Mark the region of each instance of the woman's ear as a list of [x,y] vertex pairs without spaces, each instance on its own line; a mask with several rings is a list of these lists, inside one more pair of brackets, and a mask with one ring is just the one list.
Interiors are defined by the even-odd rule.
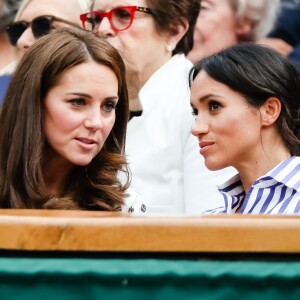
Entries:
[[174,27],[174,31],[177,32],[173,35],[168,35],[167,40],[167,49],[173,51],[176,47],[179,42],[185,34],[187,31],[189,27],[189,24],[187,20],[185,20],[183,25],[177,25],[175,29]]
[[265,126],[269,126],[275,123],[278,118],[280,114],[282,105],[278,98],[274,97],[269,97],[264,104],[260,107],[260,111],[262,119],[262,125]]

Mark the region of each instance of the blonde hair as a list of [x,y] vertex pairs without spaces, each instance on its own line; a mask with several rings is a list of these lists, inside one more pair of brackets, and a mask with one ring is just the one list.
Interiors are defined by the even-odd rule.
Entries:
[[[80,8],[80,10],[83,14],[84,13],[90,10],[94,1],[92,0],[76,0]],[[26,8],[32,0],[23,0],[22,4],[21,4],[15,17],[15,21],[18,21],[21,15]],[[44,0],[43,0],[41,1],[46,1]],[[69,0],[68,0],[66,1],[71,1]],[[78,17],[79,19],[79,16]]]

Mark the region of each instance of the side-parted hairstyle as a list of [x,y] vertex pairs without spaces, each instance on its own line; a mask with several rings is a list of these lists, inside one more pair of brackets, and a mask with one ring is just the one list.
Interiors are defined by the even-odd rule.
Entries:
[[[125,75],[125,66],[122,59],[117,50],[102,38],[91,33],[78,28],[61,28],[39,39],[26,53],[19,63],[12,78],[3,102],[0,114],[0,207],[5,208],[44,208],[104,210],[113,210],[118,206],[122,205],[129,180],[129,174],[124,153],[125,136],[129,113],[127,89]],[[71,68],[91,61],[106,66],[114,72],[118,81],[118,93],[119,99],[116,110],[116,117],[114,125],[103,147],[90,164],[84,167],[76,166],[68,178],[62,194],[56,198],[51,198],[46,188],[43,175],[47,164],[47,152],[48,146],[43,128],[44,106],[44,100],[50,89],[57,85],[62,75]],[[118,178],[118,173],[121,171],[125,173],[127,180],[123,185]]]
[[177,32],[177,26],[181,25],[185,26],[185,22],[187,21],[189,28],[185,34],[179,42],[176,47],[173,51],[173,55],[178,53],[182,53],[187,54],[193,47],[193,40],[194,30],[197,19],[200,9],[200,0],[146,0],[147,7],[149,7],[152,11],[152,15],[154,19],[157,32],[161,34],[166,34],[175,35]]
[[300,97],[300,78],[295,68],[292,63],[278,52],[265,46],[248,43],[240,43],[205,58],[196,63],[190,72],[189,77],[190,86],[200,71],[204,71],[212,78],[244,96],[246,101],[253,107],[260,108],[270,96],[278,98],[282,105],[281,111],[276,123],[278,131],[291,155],[300,155],[299,127]]

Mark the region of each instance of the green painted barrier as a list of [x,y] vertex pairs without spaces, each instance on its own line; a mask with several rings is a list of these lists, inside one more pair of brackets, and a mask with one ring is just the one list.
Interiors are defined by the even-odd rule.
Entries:
[[170,259],[141,259],[51,258],[12,258],[0,257],[0,299],[26,300],[95,299],[133,299],[149,300],[156,299],[182,299],[186,300],[193,299],[256,299],[272,300],[281,299],[300,299],[300,262],[221,261]]

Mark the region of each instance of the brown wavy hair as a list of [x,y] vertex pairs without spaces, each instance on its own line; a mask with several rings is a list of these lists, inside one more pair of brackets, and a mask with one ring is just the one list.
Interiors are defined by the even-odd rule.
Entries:
[[[1,132],[0,139],[0,208],[42,208],[104,210],[110,211],[123,204],[129,182],[129,172],[124,154],[125,136],[129,112],[127,89],[125,75],[125,67],[122,59],[118,52],[102,38],[84,30],[73,28],[61,28],[38,40],[26,53],[20,62],[12,78],[4,99],[0,115]],[[102,149],[87,166],[76,166],[68,177],[62,193],[54,198],[50,196],[44,181],[44,168],[47,161],[47,144],[43,127],[44,99],[49,90],[55,86],[66,71],[90,60],[110,68],[115,74],[118,80],[118,93],[119,99],[116,110],[116,121]],[[118,177],[119,172],[124,172],[126,180],[122,184]]]

